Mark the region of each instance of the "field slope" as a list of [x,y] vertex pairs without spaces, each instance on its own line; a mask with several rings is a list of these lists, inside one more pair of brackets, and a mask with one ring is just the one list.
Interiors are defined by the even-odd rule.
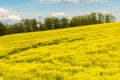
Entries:
[[120,22],[115,22],[117,23],[101,24],[88,26],[69,28],[63,29],[53,30],[38,32],[25,33],[19,34],[15,34],[3,36],[0,37],[0,80],[120,80]]

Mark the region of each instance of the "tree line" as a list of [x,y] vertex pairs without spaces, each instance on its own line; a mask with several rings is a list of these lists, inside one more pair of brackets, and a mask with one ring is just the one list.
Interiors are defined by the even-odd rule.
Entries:
[[108,14],[98,13],[92,13],[88,15],[79,16],[75,16],[70,19],[69,19],[66,17],[59,18],[57,17],[49,17],[44,19],[44,21],[39,20],[38,22],[37,20],[33,18],[34,19],[23,19],[19,22],[12,25],[5,25],[1,23],[0,24],[0,36],[8,34],[19,33],[30,32],[37,31],[41,31],[55,29],[65,28],[70,27],[81,26],[94,24],[107,23],[113,22],[115,21],[115,17],[111,14],[107,13]]

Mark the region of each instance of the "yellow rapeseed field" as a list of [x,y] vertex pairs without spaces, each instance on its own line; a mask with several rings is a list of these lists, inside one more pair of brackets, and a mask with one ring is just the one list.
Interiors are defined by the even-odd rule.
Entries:
[[0,80],[120,80],[120,22],[116,22],[114,23],[102,24],[78,27],[62,29],[45,31],[39,32],[32,32],[28,33],[16,34],[1,36],[0,39]]

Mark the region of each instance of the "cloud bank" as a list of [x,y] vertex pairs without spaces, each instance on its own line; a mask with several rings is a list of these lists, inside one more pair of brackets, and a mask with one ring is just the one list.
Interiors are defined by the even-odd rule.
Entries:
[[14,23],[20,21],[20,16],[9,10],[4,8],[0,7],[0,21],[4,23],[5,22],[6,24],[6,22],[10,23]]
[[79,3],[83,2],[90,3],[101,3],[107,0],[38,0],[41,2],[55,2],[62,3],[60,2],[67,3]]
[[54,12],[53,11],[52,16],[57,17],[62,17],[68,15],[66,13],[62,12]]

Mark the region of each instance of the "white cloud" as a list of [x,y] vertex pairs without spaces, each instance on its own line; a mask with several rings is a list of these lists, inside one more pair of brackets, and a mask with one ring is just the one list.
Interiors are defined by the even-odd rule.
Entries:
[[21,19],[19,15],[15,14],[13,11],[0,7],[0,21],[7,22],[17,22],[21,20],[19,19]]
[[91,3],[95,2],[96,3],[100,2],[101,3],[107,0],[38,0],[41,2],[58,2],[71,3],[78,3],[82,2]]
[[53,11],[52,16],[57,17],[62,17],[68,15],[66,13],[62,12],[54,12]]

